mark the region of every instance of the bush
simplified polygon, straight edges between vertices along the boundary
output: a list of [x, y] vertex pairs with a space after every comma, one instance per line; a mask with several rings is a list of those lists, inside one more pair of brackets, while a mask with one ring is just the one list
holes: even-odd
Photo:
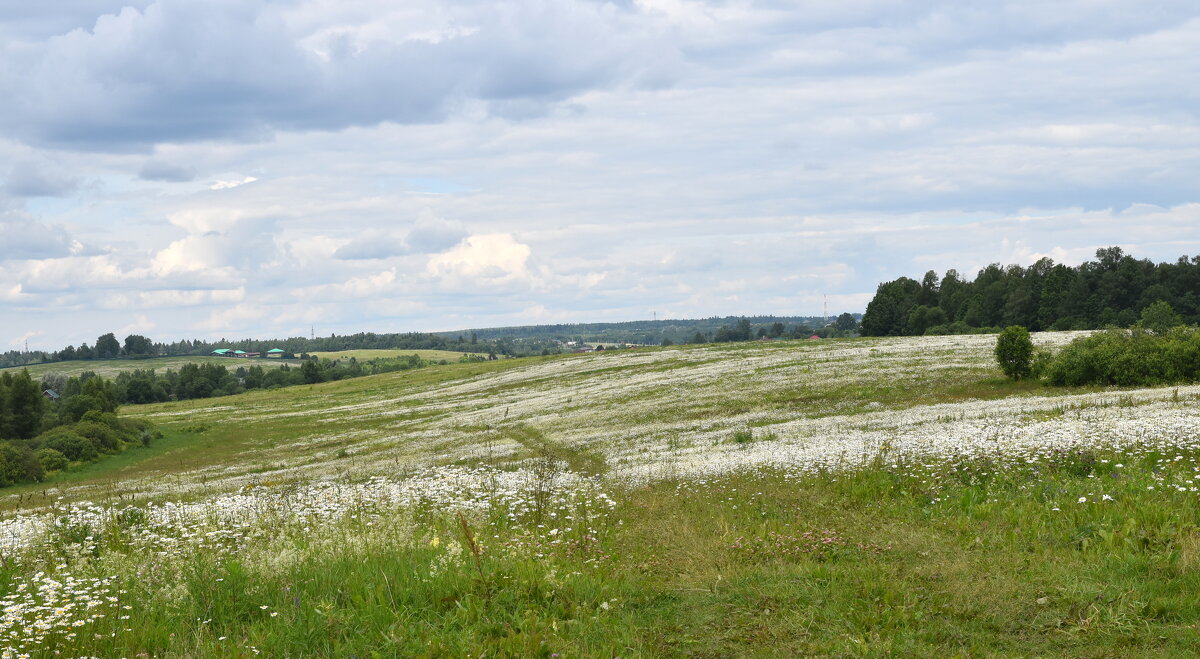
[[42, 446], [57, 450], [72, 461], [90, 461], [98, 458], [99, 452], [92, 441], [66, 429], [57, 429], [52, 436], [42, 441]]
[[1073, 341], [1045, 365], [1044, 376], [1050, 384], [1058, 386], [1102, 385], [1141, 386], [1182, 382], [1194, 382], [1200, 380], [1200, 332], [1193, 328], [1177, 327], [1162, 335], [1145, 329], [1124, 330], [1112, 329]]
[[29, 447], [11, 442], [0, 442], [0, 486], [4, 486], [27, 482], [36, 482], [42, 480], [44, 473], [42, 466]]
[[79, 435], [91, 441], [98, 451], [108, 453], [119, 451], [123, 442], [116, 432], [105, 424], [93, 421], [81, 421], [72, 427], [73, 431]]
[[1010, 326], [1002, 331], [998, 337], [995, 349], [995, 355], [1001, 369], [1007, 377], [1017, 380], [1029, 377], [1032, 372], [1032, 362], [1034, 348], [1028, 330], [1020, 326]]
[[67, 468], [69, 464], [68, 458], [61, 451], [48, 447], [42, 447], [33, 452], [43, 468], [44, 472], [60, 471]]
[[1170, 304], [1164, 301], [1157, 301], [1147, 306], [1142, 312], [1138, 326], [1149, 330], [1158, 335], [1165, 335], [1174, 327], [1183, 323], [1182, 319], [1174, 310]]

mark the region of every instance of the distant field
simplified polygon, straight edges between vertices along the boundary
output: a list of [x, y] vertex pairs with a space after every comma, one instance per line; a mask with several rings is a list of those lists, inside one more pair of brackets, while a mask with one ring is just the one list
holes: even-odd
[[416, 354], [423, 359], [433, 361], [445, 360], [453, 362], [461, 358], [464, 353], [454, 351], [436, 350], [389, 349], [364, 349], [360, 350], [352, 350], [325, 352], [313, 352], [309, 354], [325, 359], [333, 359], [337, 360], [353, 358], [360, 361], [384, 358], [394, 358]]
[[164, 371], [168, 369], [178, 370], [184, 365], [190, 363], [219, 363], [232, 370], [240, 366], [260, 365], [264, 367], [275, 368], [284, 363], [299, 364], [299, 360], [285, 360], [264, 358], [248, 359], [205, 356], [174, 356], [138, 360], [128, 359], [75, 361], [68, 361], [1, 369], [0, 371], [18, 371], [23, 368], [27, 368], [32, 376], [37, 378], [46, 373], [61, 373], [67, 376], [76, 376], [86, 371], [92, 371], [99, 375], [111, 377], [122, 371], [130, 371], [138, 369]]

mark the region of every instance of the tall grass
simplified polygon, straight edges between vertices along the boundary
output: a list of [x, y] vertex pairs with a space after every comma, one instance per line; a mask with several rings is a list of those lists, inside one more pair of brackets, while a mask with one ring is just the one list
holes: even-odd
[[[856, 471], [807, 476], [757, 472], [704, 481], [665, 482], [620, 492], [617, 512], [587, 499], [555, 497], [550, 505], [505, 502], [474, 512], [421, 505], [383, 512], [366, 509], [325, 524], [281, 517], [246, 532], [187, 539], [150, 553], [138, 548], [148, 520], [132, 511], [104, 529], [59, 524], [39, 553], [7, 556], [0, 579], [7, 593], [39, 571], [57, 580], [109, 579], [120, 608], [95, 608], [106, 615], [31, 649], [77, 655], [224, 656], [617, 656], [799, 654], [853, 655], [1044, 654], [1180, 656], [1200, 651], [1200, 640], [1191, 628], [1200, 618], [1200, 500], [1193, 489], [1200, 463], [1197, 454], [1062, 453], [1029, 463], [984, 459], [917, 464], [881, 460]], [[30, 612], [13, 629], [26, 634], [36, 620]]]

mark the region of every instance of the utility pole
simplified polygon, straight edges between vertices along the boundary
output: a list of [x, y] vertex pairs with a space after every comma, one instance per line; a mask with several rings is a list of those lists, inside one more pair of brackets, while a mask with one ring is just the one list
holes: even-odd
[[827, 297], [827, 294], [823, 294], [823, 321], [825, 326], [828, 326]]

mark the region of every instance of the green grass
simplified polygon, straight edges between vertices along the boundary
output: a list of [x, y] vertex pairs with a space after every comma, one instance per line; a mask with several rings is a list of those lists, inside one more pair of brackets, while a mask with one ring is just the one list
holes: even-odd
[[[250, 656], [252, 647], [276, 656], [703, 656], [1193, 656], [1199, 651], [1200, 511], [1195, 498], [1145, 488], [1164, 472], [1147, 463], [1132, 466], [1105, 488], [1113, 502], [1077, 504], [1076, 493], [1098, 489], [1081, 467], [1118, 454], [1066, 456], [1060, 464], [1035, 472], [1020, 467], [983, 478], [982, 465], [970, 463], [902, 473], [876, 466], [834, 480], [828, 477], [737, 476], [704, 483], [670, 482], [622, 492], [620, 514], [601, 526], [597, 542], [582, 549], [522, 547], [520, 527], [499, 514], [462, 523], [435, 510], [308, 529], [291, 528], [252, 541], [235, 556], [196, 552], [174, 560], [173, 589], [159, 589], [153, 560], [122, 583], [134, 603], [127, 633], [67, 647], [96, 654], [144, 652], [152, 656]], [[121, 554], [121, 531], [97, 539], [93, 557], [75, 567], [119, 574], [138, 558]], [[1198, 456], [1166, 468], [1168, 477], [1190, 473]], [[477, 562], [470, 548], [473, 539], [485, 545]], [[63, 541], [60, 557], [74, 556], [71, 542]]]
[[[153, 419], [167, 437], [35, 487], [10, 490], [7, 510], [57, 506], [84, 499], [105, 501], [119, 512], [138, 497], [200, 502], [212, 492], [295, 491], [313, 477], [346, 484], [377, 474], [395, 478], [426, 465], [492, 465], [502, 472], [525, 469], [535, 477], [517, 504], [491, 491], [493, 505], [458, 512], [424, 500], [407, 508], [379, 510], [366, 501], [351, 515], [328, 523], [298, 514], [243, 527], [236, 520], [188, 531], [195, 538], [152, 553], [135, 548], [149, 527], [139, 513], [122, 512], [103, 529], [76, 522], [53, 526], [49, 546], [34, 554], [9, 553], [0, 562], [0, 592], [15, 592], [17, 579], [34, 574], [117, 575], [130, 620], [105, 619], [59, 648], [65, 656], [348, 656], [627, 657], [832, 656], [1197, 656], [1200, 647], [1200, 497], [1189, 490], [1200, 474], [1200, 448], [1061, 451], [1034, 462], [997, 453], [972, 459], [907, 461], [884, 454], [873, 464], [851, 471], [799, 474], [767, 470], [639, 483], [616, 480], [612, 449], [663, 434], [677, 450], [754, 451], [780, 440], [778, 426], [799, 419], [844, 417], [849, 426], [863, 413], [985, 400], [1065, 396], [1065, 392], [1005, 380], [982, 358], [944, 366], [955, 355], [889, 356], [887, 341], [830, 341], [636, 351], [451, 365], [224, 398], [130, 407], [121, 412]], [[1074, 402], [1018, 415], [1014, 422], [1061, 419], [1098, 406], [1137, 411], [1140, 399], [1122, 392], [1107, 404]], [[612, 510], [566, 485], [565, 474], [583, 475], [618, 501]], [[828, 354], [857, 346], [878, 347], [882, 354], [856, 361], [850, 377]], [[142, 493], [165, 481], [202, 485], [175, 495]], [[743, 360], [779, 356], [761, 369], [747, 368]], [[1189, 392], [1166, 403], [1195, 405]], [[706, 435], [685, 436], [692, 426], [707, 428]]]

